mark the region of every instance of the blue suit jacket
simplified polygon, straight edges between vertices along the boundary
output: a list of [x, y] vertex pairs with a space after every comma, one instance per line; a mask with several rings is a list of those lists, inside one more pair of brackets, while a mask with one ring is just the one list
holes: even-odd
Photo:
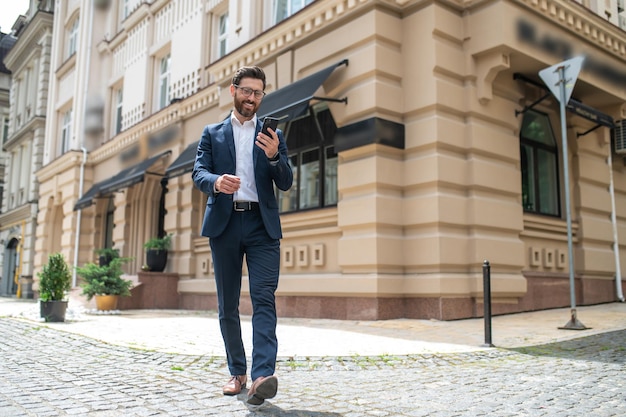
[[[219, 176], [223, 174], [235, 174], [236, 162], [234, 139], [230, 116], [221, 122], [205, 126], [198, 147], [192, 176], [194, 183], [199, 190], [208, 195], [207, 205], [202, 226], [201, 235], [209, 238], [219, 236], [224, 230], [233, 212], [233, 194], [214, 193], [214, 185]], [[281, 190], [286, 191], [291, 187], [293, 180], [293, 174], [287, 153], [287, 147], [281, 130], [278, 130], [280, 159], [277, 164], [273, 166], [261, 148], [252, 141], [254, 171], [262, 219], [268, 234], [271, 238], [280, 239], [282, 235], [277, 201], [274, 192], [274, 183]], [[257, 120], [255, 139], [262, 126], [262, 122]]]

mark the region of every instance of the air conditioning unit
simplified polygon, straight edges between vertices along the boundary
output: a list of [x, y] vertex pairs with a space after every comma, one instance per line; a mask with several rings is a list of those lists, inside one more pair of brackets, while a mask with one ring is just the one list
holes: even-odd
[[615, 126], [612, 130], [612, 133], [614, 145], [614, 149], [617, 154], [626, 154], [626, 118], [615, 122]]

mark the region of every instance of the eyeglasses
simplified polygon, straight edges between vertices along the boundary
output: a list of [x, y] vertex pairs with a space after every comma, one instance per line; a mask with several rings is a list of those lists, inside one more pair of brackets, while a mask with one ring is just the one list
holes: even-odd
[[257, 99], [261, 99], [267, 94], [263, 91], [259, 90], [254, 90], [248, 87], [241, 87], [238, 85], [233, 84], [234, 87], [241, 90], [242, 94], [246, 97], [248, 97], [252, 94], [254, 93], [255, 98]]

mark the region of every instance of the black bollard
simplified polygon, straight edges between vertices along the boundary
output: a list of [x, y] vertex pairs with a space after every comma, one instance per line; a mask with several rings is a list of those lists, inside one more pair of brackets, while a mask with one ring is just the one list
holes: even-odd
[[485, 343], [481, 346], [488, 347], [495, 347], [492, 343], [491, 320], [491, 300], [490, 277], [490, 265], [488, 260], [484, 260], [482, 268], [483, 270], [483, 285], [484, 307], [484, 323]]

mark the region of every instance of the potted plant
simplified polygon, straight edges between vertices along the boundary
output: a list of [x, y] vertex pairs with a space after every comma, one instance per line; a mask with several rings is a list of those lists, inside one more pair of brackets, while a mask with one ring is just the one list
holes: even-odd
[[47, 322], [64, 322], [68, 303], [66, 296], [71, 287], [71, 273], [63, 255], [60, 253], [54, 253], [49, 256], [48, 261], [43, 267], [42, 271], [38, 273], [39, 281], [40, 316]]
[[123, 273], [122, 265], [130, 259], [117, 256], [110, 261], [108, 265], [103, 265], [92, 263], [88, 263], [81, 267], [77, 267], [77, 273], [85, 281], [81, 284], [82, 290], [82, 294], [87, 296], [87, 299], [90, 300], [95, 297], [96, 301], [96, 306], [98, 310], [115, 310], [117, 307], [117, 302], [120, 296], [129, 296], [133, 281], [122, 278]]
[[150, 239], [143, 245], [146, 250], [146, 266], [149, 271], [158, 272], [163, 272], [166, 266], [168, 251], [171, 245], [171, 234], [168, 234], [161, 237], [154, 237]]
[[119, 251], [118, 249], [108, 248], [100, 248], [102, 249], [98, 249], [94, 252], [98, 255], [99, 264], [103, 266], [108, 265], [112, 259], [117, 258], [119, 258]]

